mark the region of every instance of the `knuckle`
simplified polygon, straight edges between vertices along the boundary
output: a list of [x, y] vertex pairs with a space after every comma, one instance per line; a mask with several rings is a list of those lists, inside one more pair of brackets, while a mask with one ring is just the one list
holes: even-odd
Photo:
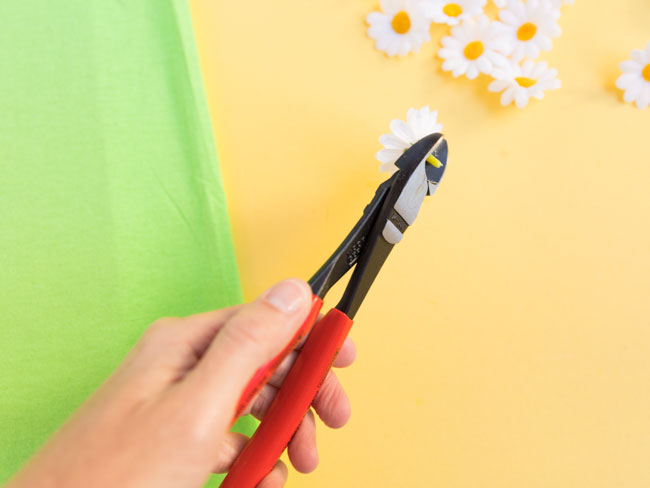
[[343, 389], [335, 375], [330, 372], [314, 400], [313, 404], [319, 415], [329, 427], [337, 428], [344, 425], [349, 417], [350, 413], [349, 402]]
[[339, 396], [338, 389], [338, 384], [332, 372], [329, 372], [319, 390], [315, 398], [314, 403], [318, 405], [321, 408], [328, 409], [335, 404]]

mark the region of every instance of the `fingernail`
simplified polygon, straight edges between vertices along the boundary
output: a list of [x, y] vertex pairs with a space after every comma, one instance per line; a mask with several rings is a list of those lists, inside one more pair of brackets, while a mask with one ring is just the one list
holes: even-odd
[[303, 288], [297, 280], [290, 279], [281, 282], [275, 285], [264, 294], [264, 300], [281, 313], [289, 314], [295, 312], [305, 300], [306, 296]]

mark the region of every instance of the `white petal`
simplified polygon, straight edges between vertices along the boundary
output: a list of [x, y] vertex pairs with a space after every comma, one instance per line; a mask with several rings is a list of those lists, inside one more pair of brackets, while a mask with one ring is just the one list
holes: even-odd
[[502, 80], [512, 78], [510, 71], [506, 69], [502, 68], [494, 68], [492, 71], [491, 76], [496, 80]]
[[389, 163], [383, 163], [380, 167], [380, 171], [383, 172], [393, 173], [397, 171], [398, 169], [393, 162]]
[[530, 59], [536, 59], [540, 56], [541, 52], [540, 47], [536, 44], [531, 44], [529, 47], [527, 54]]
[[629, 103], [635, 100], [639, 94], [641, 90], [642, 86], [639, 82], [638, 84], [634, 84], [632, 85], [625, 91], [624, 96], [624, 100]]
[[504, 37], [490, 42], [490, 48], [494, 51], [498, 52], [504, 55], [509, 55], [513, 52], [515, 43], [511, 41]]
[[449, 36], [446, 36], [442, 38], [441, 42], [444, 47], [452, 48], [457, 49], [461, 49], [462, 47], [462, 43], [457, 39], [453, 37]]
[[645, 52], [640, 50], [634, 49], [631, 54], [631, 59], [639, 64], [643, 66], [645, 65], [647, 61], [645, 56]]
[[387, 12], [397, 11], [398, 6], [395, 0], [380, 0], [380, 7], [382, 11]]
[[642, 66], [635, 61], [631, 60], [626, 60], [619, 64], [620, 69], [624, 72], [629, 72], [640, 73], [643, 68]]
[[479, 15], [475, 20], [477, 29], [479, 29], [479, 31], [483, 31], [489, 27], [491, 23], [491, 22], [486, 15]]
[[552, 47], [552, 41], [550, 37], [542, 35], [538, 35], [536, 39], [537, 44], [541, 50], [546, 51], [550, 50]]
[[509, 38], [512, 34], [512, 28], [503, 23], [499, 21], [493, 21], [487, 26], [486, 30], [482, 34], [484, 40], [489, 41], [494, 41], [499, 40], [499, 38], [508, 36]]
[[465, 74], [467, 78], [471, 80], [475, 79], [478, 75], [479, 71], [475, 63], [470, 63]]
[[518, 19], [511, 11], [507, 10], [501, 10], [499, 13], [499, 18], [504, 22], [510, 25], [511, 25], [515, 26], [519, 21]]
[[387, 26], [382, 23], [375, 23], [369, 27], [367, 32], [369, 36], [374, 39], [386, 38], [387, 39], [393, 36], [392, 32]]
[[421, 1], [419, 5], [422, 12], [427, 18], [432, 18], [432, 16], [436, 14], [434, 13], [437, 11], [433, 2], [429, 0], [425, 0], [427, 1]]
[[506, 106], [511, 104], [514, 98], [514, 89], [508, 89], [503, 92], [501, 96], [500, 101], [503, 106]]
[[386, 16], [385, 15], [378, 12], [372, 12], [367, 15], [366, 19], [367, 23], [372, 25], [373, 24], [381, 22], [386, 20]]
[[412, 143], [416, 142], [415, 136], [410, 128], [406, 123], [399, 119], [395, 119], [391, 121], [390, 126], [391, 131], [399, 138], [412, 144]]
[[521, 89], [523, 90], [518, 90], [515, 95], [515, 102], [518, 108], [524, 108], [528, 103], [528, 95], [525, 89]]
[[415, 136], [417, 136], [417, 129], [421, 124], [421, 115], [420, 111], [414, 108], [410, 108], [407, 112], [406, 123], [408, 124]]
[[390, 149], [397, 149], [402, 150], [407, 149], [410, 145], [408, 142], [401, 139], [393, 134], [385, 134], [379, 137], [379, 141], [385, 148]]
[[513, 1], [511, 5], [509, 7], [514, 13], [518, 18], [523, 18], [526, 16], [526, 12], [525, 5], [523, 2], [519, 1]]
[[438, 56], [443, 59], [453, 58], [458, 56], [459, 52], [455, 50], [450, 48], [441, 48], [438, 52]]
[[461, 24], [455, 26], [451, 28], [451, 37], [455, 38], [461, 41], [461, 42], [467, 39], [468, 35], [465, 24]]
[[[557, 76], [557, 70], [554, 69], [548, 70], [548, 66], [546, 62], [542, 61], [536, 64], [531, 61], [528, 67], [528, 73], [530, 73], [531, 77], [538, 79], [543, 77], [545, 73], [552, 77]], [[522, 66], [522, 71], [524, 71], [523, 68]]]
[[508, 60], [506, 57], [499, 53], [493, 52], [488, 52], [485, 54], [487, 57], [493, 64], [494, 65], [498, 67], [506, 67], [508, 64]]
[[616, 84], [617, 87], [624, 90], [630, 87], [633, 83], [638, 82], [638, 75], [633, 73], [624, 73], [617, 79]]
[[517, 43], [514, 47], [514, 49], [511, 55], [511, 59], [516, 62], [518, 62], [524, 58], [524, 45], [520, 43]]
[[493, 80], [488, 87], [488, 91], [493, 92], [500, 92], [507, 88], [510, 84], [510, 81], [506, 80]]
[[380, 50], [381, 51], [386, 52], [389, 47], [391, 46], [392, 42], [392, 40], [388, 37], [384, 36], [377, 38], [375, 45], [376, 49]]
[[444, 71], [452, 71], [459, 67], [461, 65], [461, 61], [458, 59], [448, 59], [450, 60], [445, 60], [442, 65], [443, 72]]
[[650, 90], [646, 87], [640, 91], [642, 92], [637, 96], [636, 103], [637, 108], [641, 109], [645, 109], [649, 105], [650, 101]]
[[467, 71], [469, 63], [466, 61], [462, 60], [458, 62], [457, 66], [453, 69], [452, 74], [454, 77], [458, 77], [462, 75]]
[[546, 32], [549, 36], [554, 38], [560, 36], [562, 32], [561, 28], [556, 24], [552, 24], [545, 30]]
[[391, 42], [384, 51], [390, 56], [394, 56], [398, 53], [399, 47], [399, 43], [397, 42]]
[[383, 163], [394, 163], [403, 154], [404, 150], [386, 149], [382, 149], [376, 153], [376, 159]]
[[476, 66], [479, 70], [480, 71], [487, 74], [491, 72], [492, 68], [492, 64], [486, 57], [482, 56], [475, 61]]
[[403, 56], [407, 54], [411, 51], [412, 46], [411, 42], [406, 39], [399, 43], [397, 54], [401, 56]]

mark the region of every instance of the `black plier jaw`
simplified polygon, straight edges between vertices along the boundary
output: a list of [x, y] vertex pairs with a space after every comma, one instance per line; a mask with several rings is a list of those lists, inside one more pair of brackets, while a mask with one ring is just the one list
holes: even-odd
[[[314, 294], [323, 298], [329, 289], [351, 268], [357, 265], [340, 302], [336, 308], [353, 318], [393, 246], [399, 242], [407, 228], [412, 225], [426, 196], [433, 194], [441, 180], [446, 168], [448, 151], [446, 141], [441, 134], [431, 134], [421, 139], [406, 150], [396, 163], [398, 170], [387, 180], [380, 184], [372, 200], [365, 208], [362, 216], [352, 230], [333, 254], [309, 281]], [[431, 157], [436, 164], [431, 164]]]

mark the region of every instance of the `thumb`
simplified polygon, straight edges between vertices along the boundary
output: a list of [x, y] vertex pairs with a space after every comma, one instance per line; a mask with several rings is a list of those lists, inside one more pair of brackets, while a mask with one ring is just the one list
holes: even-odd
[[257, 369], [267, 363], [287, 345], [309, 313], [312, 295], [309, 285], [302, 280], [290, 279], [276, 284], [254, 301], [244, 306], [225, 323], [188, 379], [194, 383], [193, 388], [200, 389], [205, 398], [205, 405], [213, 412], [232, 416], [237, 402], [242, 391]]

